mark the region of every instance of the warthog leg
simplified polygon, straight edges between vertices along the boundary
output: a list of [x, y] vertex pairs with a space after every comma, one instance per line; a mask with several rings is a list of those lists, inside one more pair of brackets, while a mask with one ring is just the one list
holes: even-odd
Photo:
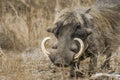
[[95, 73], [95, 69], [97, 66], [97, 58], [98, 54], [97, 50], [91, 51], [89, 50], [91, 54], [90, 59], [89, 65], [88, 74], [90, 76]]
[[107, 53], [106, 56], [106, 61], [104, 63], [101, 67], [101, 69], [109, 69], [110, 67], [110, 61], [112, 54], [113, 53]]

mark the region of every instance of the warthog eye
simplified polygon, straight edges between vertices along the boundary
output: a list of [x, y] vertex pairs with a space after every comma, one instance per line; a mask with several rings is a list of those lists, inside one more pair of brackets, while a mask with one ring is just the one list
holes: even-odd
[[71, 51], [76, 53], [77, 49], [71, 49]]

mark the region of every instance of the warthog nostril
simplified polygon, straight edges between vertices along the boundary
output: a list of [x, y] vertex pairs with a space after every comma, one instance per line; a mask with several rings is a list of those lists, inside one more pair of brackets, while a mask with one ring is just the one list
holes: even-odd
[[62, 62], [60, 61], [56, 61], [53, 63], [57, 66], [62, 67]]
[[66, 64], [63, 62], [59, 61], [55, 61], [54, 64], [59, 67], [68, 67], [68, 64]]

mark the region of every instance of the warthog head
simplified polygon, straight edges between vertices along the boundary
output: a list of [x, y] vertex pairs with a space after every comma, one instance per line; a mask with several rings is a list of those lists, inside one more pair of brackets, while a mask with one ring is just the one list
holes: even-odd
[[50, 51], [47, 50], [45, 46], [45, 43], [49, 40], [50, 42], [51, 38], [50, 37], [46, 37], [42, 42], [41, 47], [43, 52], [48, 55], [51, 61], [57, 66], [62, 66], [66, 67], [71, 65], [75, 62], [74, 61], [79, 59], [82, 54], [82, 52], [83, 54], [87, 45], [86, 42], [86, 40], [89, 34], [91, 34], [91, 29], [86, 28], [85, 24], [84, 23], [82, 18], [79, 13], [74, 11], [68, 12], [70, 11], [66, 12], [65, 12], [60, 15], [55, 23], [55, 27], [51, 29], [49, 29], [46, 31], [53, 33], [57, 39], [57, 42], [52, 46], [52, 50]]

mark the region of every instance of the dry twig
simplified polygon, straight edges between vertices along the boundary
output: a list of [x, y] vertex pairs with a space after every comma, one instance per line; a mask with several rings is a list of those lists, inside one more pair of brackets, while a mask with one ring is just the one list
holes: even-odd
[[6, 57], [5, 53], [3, 52], [1, 48], [0, 49], [0, 58], [1, 56]]
[[18, 13], [14, 6], [13, 4], [12, 6], [12, 4], [9, 0], [8, 3], [15, 13], [18, 18]]
[[91, 76], [91, 79], [98, 79], [96, 78], [104, 76], [108, 77], [113, 78], [117, 80], [120, 80], [120, 75], [115, 73], [110, 74], [106, 73], [96, 73], [95, 75]]

